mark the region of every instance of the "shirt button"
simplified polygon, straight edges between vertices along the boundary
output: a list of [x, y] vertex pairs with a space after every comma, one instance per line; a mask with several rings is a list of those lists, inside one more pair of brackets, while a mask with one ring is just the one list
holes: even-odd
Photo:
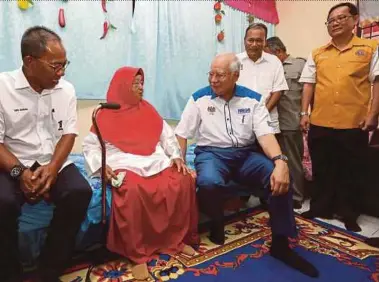
[[336, 94], [339, 94], [339, 92], [336, 92]]
[[229, 134], [232, 134], [232, 132], [229, 132]]
[[227, 118], [227, 121], [229, 121], [229, 118]]

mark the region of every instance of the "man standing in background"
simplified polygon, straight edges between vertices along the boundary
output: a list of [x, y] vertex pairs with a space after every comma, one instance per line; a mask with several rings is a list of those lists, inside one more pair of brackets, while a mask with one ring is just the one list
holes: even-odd
[[279, 124], [281, 133], [277, 134], [278, 141], [284, 154], [288, 156], [290, 172], [293, 180], [294, 200], [294, 209], [300, 209], [304, 200], [304, 172], [302, 163], [302, 159], [304, 151], [303, 138], [300, 126], [301, 96], [302, 92], [302, 84], [298, 82], [306, 60], [302, 58], [295, 58], [289, 55], [283, 42], [277, 37], [272, 37], [267, 40], [267, 52], [277, 56], [280, 61], [282, 62], [285, 76], [289, 90], [283, 92], [277, 106], [278, 110]]
[[277, 105], [283, 91], [288, 89], [284, 74], [283, 66], [279, 59], [275, 56], [267, 53], [263, 51], [266, 44], [267, 32], [267, 28], [264, 24], [258, 23], [251, 24], [246, 30], [244, 40], [245, 52], [236, 55], [242, 64], [239, 77], [237, 84], [248, 88], [262, 95], [271, 118], [270, 126], [274, 129], [275, 134], [280, 133]]
[[[307, 61], [301, 76], [300, 82], [304, 82], [304, 88], [302, 98], [301, 127], [305, 130], [309, 130], [308, 141], [312, 163], [312, 170], [315, 187], [312, 192], [309, 212], [302, 213], [304, 217], [309, 218], [319, 217], [330, 218], [336, 215], [343, 221], [347, 230], [358, 232], [362, 231], [356, 221], [360, 213], [360, 190], [365, 185], [368, 145], [368, 132], [377, 128], [379, 111], [379, 70], [378, 43], [373, 40], [358, 38], [352, 33], [359, 20], [357, 7], [350, 2], [335, 5], [329, 11], [326, 24], [328, 32], [332, 39], [330, 43], [313, 50]], [[308, 115], [309, 106], [314, 96], [314, 101], [310, 119]], [[371, 106], [369, 107], [371, 97]]]

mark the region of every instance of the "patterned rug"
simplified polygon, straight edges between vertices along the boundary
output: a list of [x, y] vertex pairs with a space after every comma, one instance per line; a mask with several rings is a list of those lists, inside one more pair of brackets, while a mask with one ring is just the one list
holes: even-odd
[[[363, 238], [355, 236], [343, 230], [318, 221], [311, 221], [296, 215], [297, 224], [299, 231], [297, 242], [291, 242], [296, 251], [316, 266], [320, 272], [319, 279], [313, 279], [289, 268], [269, 255], [271, 233], [268, 227], [268, 213], [261, 210], [256, 210], [233, 220], [226, 227], [227, 242], [222, 246], [215, 245], [210, 242], [206, 232], [201, 235], [201, 244], [196, 255], [192, 257], [181, 255], [174, 256], [162, 255], [158, 256], [149, 263], [149, 270], [157, 281], [179, 280], [180, 282], [201, 281], [208, 282], [215, 281], [228, 282], [235, 281], [278, 281], [282, 282], [331, 281], [357, 282], [366, 281], [379, 281], [379, 249], [373, 248], [363, 243]], [[130, 263], [126, 260], [115, 260], [97, 267], [92, 272], [91, 281], [116, 282], [133, 281], [130, 269]], [[87, 268], [65, 274], [61, 279], [65, 282], [84, 282]]]

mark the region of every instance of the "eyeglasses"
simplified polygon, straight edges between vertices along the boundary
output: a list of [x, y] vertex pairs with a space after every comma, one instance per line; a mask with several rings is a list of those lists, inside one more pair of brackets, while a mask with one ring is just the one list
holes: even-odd
[[353, 17], [352, 15], [342, 15], [338, 16], [334, 18], [328, 19], [327, 23], [326, 21], [325, 24], [326, 25], [328, 26], [331, 25], [336, 22], [337, 23], [341, 23], [346, 22], [348, 18]]
[[210, 80], [211, 78], [215, 77], [218, 80], [224, 80], [226, 78], [227, 74], [225, 73], [220, 73], [208, 72], [208, 76]]
[[64, 64], [60, 63], [52, 64], [44, 60], [37, 58], [35, 58], [41, 62], [45, 63], [46, 64], [53, 69], [53, 71], [57, 73], [58, 72], [62, 70], [65, 71], [70, 63], [71, 62], [67, 60]]

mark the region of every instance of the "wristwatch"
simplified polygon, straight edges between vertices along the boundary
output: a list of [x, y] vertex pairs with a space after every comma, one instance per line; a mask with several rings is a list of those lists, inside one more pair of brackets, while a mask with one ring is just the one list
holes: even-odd
[[18, 180], [24, 171], [25, 170], [28, 168], [21, 164], [18, 165], [15, 165], [11, 170], [10, 175], [13, 179]]
[[309, 113], [307, 112], [300, 112], [299, 115], [301, 117], [306, 115], [309, 116]]
[[272, 161], [275, 162], [277, 160], [282, 160], [287, 163], [288, 163], [288, 157], [286, 155], [282, 154], [277, 156], [276, 156], [272, 158]]

